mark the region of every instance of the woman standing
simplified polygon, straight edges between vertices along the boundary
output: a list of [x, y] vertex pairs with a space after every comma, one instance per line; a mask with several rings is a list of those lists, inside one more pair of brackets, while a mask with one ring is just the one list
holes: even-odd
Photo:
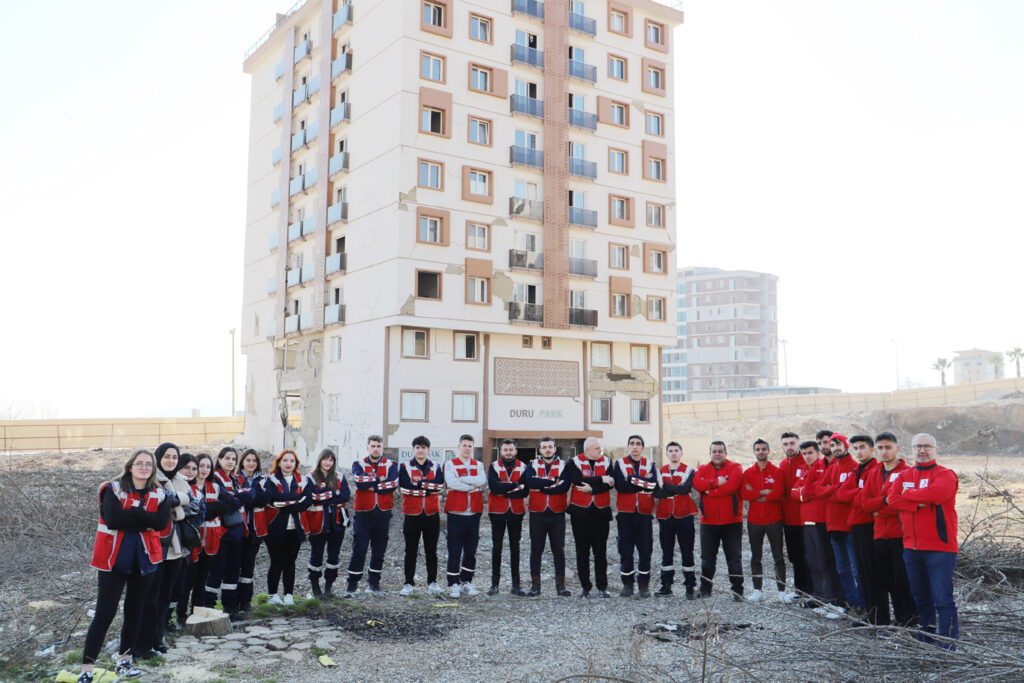
[[240, 487], [252, 491], [252, 502], [246, 505], [244, 510], [245, 528], [242, 544], [240, 572], [238, 582], [238, 596], [239, 610], [243, 613], [250, 611], [253, 592], [253, 578], [256, 559], [261, 543], [254, 526], [254, 509], [266, 504], [266, 495], [263, 487], [264, 477], [258, 452], [254, 449], [246, 449], [241, 456], [236, 474]]
[[[332, 449], [323, 449], [320, 454], [311, 476], [316, 492], [313, 503], [305, 513], [310, 537], [311, 550], [308, 568], [312, 593], [315, 598], [332, 597], [332, 587], [336, 580], [340, 564], [339, 556], [349, 518], [344, 504], [351, 498], [349, 486], [343, 474], [339, 476], [336, 469], [336, 456]], [[326, 573], [323, 565], [325, 545], [327, 550]], [[325, 576], [324, 591], [320, 587], [320, 577]]]
[[244, 504], [252, 502], [251, 492], [242, 490], [235, 479], [233, 473], [237, 463], [237, 453], [234, 448], [226, 447], [219, 452], [212, 477], [220, 490], [215, 508], [220, 515], [221, 531], [220, 548], [212, 558], [207, 579], [204, 606], [215, 607], [219, 591], [223, 610], [228, 614], [233, 622], [242, 617], [238, 611], [237, 587], [241, 561], [242, 542], [245, 526], [242, 510]]
[[[205, 516], [205, 504], [202, 495], [194, 485], [197, 469], [195, 456], [184, 452], [180, 457], [178, 474], [188, 482], [191, 498], [198, 502], [198, 510], [196, 514], [187, 516], [182, 524], [187, 523], [194, 529], [200, 531], [198, 544], [190, 548], [186, 542], [184, 533], [180, 534], [183, 547], [182, 565], [177, 575], [177, 579], [171, 592], [166, 631], [176, 632], [183, 628], [187, 615], [187, 588], [190, 574], [194, 578], [193, 567], [202, 548], [201, 531]], [[177, 624], [172, 620], [176, 612], [178, 616]], [[184, 601], [184, 608], [178, 606]]]
[[219, 549], [221, 530], [219, 513], [211, 509], [211, 503], [215, 507], [218, 499], [219, 489], [211, 479], [213, 464], [211, 456], [204, 453], [196, 456], [196, 478], [190, 484], [195, 495], [202, 500], [204, 511], [203, 521], [201, 529], [202, 545], [193, 552], [193, 560], [189, 567], [185, 588], [177, 607], [179, 624], [183, 624], [192, 608], [204, 605], [206, 579], [211, 561]]
[[94, 618], [88, 630], [83, 651], [82, 668], [78, 683], [92, 683], [94, 664], [126, 588], [123, 621], [115, 671], [119, 677], [133, 677], [141, 674], [133, 666], [132, 655], [141, 617], [144, 598], [150, 589], [155, 572], [163, 557], [159, 533], [169, 525], [171, 507], [178, 504], [177, 496], [158, 487], [156, 477], [156, 458], [147, 450], [136, 450], [125, 464], [120, 478], [103, 484], [99, 494], [100, 514], [91, 566], [98, 569], [98, 592]]
[[[275, 458], [264, 486], [270, 502], [263, 510], [262, 520], [258, 526], [266, 530], [268, 551], [271, 561], [267, 579], [269, 596], [268, 604], [294, 605], [295, 564], [300, 546], [305, 537], [301, 513], [310, 506], [314, 487], [309, 479], [301, 476], [298, 469], [298, 458], [293, 450], [284, 450]], [[278, 587], [283, 578], [284, 599], [278, 593]]]

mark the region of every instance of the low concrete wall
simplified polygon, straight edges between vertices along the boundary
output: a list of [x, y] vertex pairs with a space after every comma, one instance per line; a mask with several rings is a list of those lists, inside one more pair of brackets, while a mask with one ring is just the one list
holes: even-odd
[[232, 439], [244, 431], [244, 417], [203, 417], [197, 418], [148, 418], [29, 420], [0, 421], [0, 451], [56, 450], [61, 451], [90, 449], [94, 447], [123, 448], [154, 447], [163, 442], [169, 441], [185, 445], [199, 445], [219, 440]]

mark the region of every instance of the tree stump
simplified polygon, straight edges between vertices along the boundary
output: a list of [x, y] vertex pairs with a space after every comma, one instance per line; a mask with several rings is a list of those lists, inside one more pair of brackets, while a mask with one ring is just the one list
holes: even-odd
[[200, 637], [205, 636], [223, 636], [232, 632], [232, 626], [228, 615], [217, 609], [197, 606], [187, 620], [183, 630], [184, 634]]

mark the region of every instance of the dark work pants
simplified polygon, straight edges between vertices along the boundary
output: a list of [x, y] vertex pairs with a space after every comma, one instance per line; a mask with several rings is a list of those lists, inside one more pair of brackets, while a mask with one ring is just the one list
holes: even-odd
[[182, 557], [174, 560], [164, 560], [159, 564], [143, 606], [138, 636], [136, 640], [136, 648], [141, 652], [152, 650], [162, 643], [167, 622], [170, 597], [180, 569], [185, 561]]
[[867, 621], [873, 624], [878, 624], [878, 607], [880, 600], [880, 585], [877, 579], [877, 568], [874, 555], [873, 538], [874, 527], [873, 523], [852, 525], [850, 535], [853, 545], [858, 577], [862, 595], [866, 603]]
[[877, 579], [880, 589], [879, 605], [877, 611], [879, 625], [890, 625], [889, 603], [891, 599], [896, 626], [913, 627], [917, 624], [916, 609], [911, 590], [903, 555], [903, 538], [898, 538], [873, 540], [877, 570]]
[[[617, 544], [620, 557], [620, 574], [623, 584], [633, 584], [634, 576], [638, 581], [649, 582], [651, 557], [653, 548], [653, 539], [652, 516], [636, 513], [619, 512], [616, 517], [618, 535]], [[634, 549], [639, 557], [634, 571]]]
[[530, 566], [531, 580], [539, 584], [541, 569], [541, 561], [546, 541], [549, 537], [556, 579], [564, 581], [565, 576], [565, 513], [556, 514], [531, 512], [529, 524], [530, 536]]
[[479, 540], [480, 513], [469, 515], [447, 514], [447, 582], [449, 586], [460, 583], [471, 583], [474, 577], [476, 561], [476, 553]]
[[720, 544], [724, 550], [729, 577], [733, 593], [743, 596], [743, 575], [741, 558], [742, 528], [742, 521], [729, 524], [717, 525], [701, 524], [700, 531], [702, 563], [701, 568], [701, 593], [707, 595], [712, 592], [712, 580], [715, 575], [718, 551]]
[[659, 521], [659, 539], [662, 552], [661, 581], [662, 585], [671, 584], [674, 579], [674, 547], [677, 540], [680, 547], [685, 586], [692, 589], [696, 584], [695, 575], [694, 547], [695, 533], [693, 515], [680, 518], [670, 517]]
[[811, 595], [813, 591], [813, 584], [805, 553], [803, 525], [784, 525], [784, 532], [787, 554], [793, 567], [794, 587], [799, 594]]
[[[253, 595], [253, 580], [256, 558], [262, 543], [262, 539], [253, 540], [247, 538], [242, 541], [240, 570], [239, 575], [237, 597], [240, 608], [244, 610], [249, 608]], [[250, 530], [251, 535], [256, 533]]]
[[592, 587], [590, 569], [590, 556], [593, 551], [594, 579], [598, 590], [607, 590], [607, 541], [609, 533], [609, 522], [595, 512], [574, 513], [571, 517], [571, 526], [574, 538], [577, 558], [577, 571], [581, 587], [588, 592]]
[[813, 581], [813, 595], [819, 602], [837, 604], [841, 601], [839, 577], [836, 570], [835, 559], [832, 546], [829, 540], [825, 522], [804, 525], [804, 531], [805, 549], [806, 557]]
[[440, 532], [440, 514], [422, 515], [405, 515], [403, 523], [403, 531], [405, 542], [404, 571], [406, 584], [415, 585], [415, 572], [421, 535], [423, 540], [423, 545], [427, 574], [427, 585], [436, 583], [438, 565], [437, 548]]
[[186, 601], [186, 607], [184, 613], [187, 613], [187, 587], [188, 577], [193, 565], [189, 554], [181, 558], [181, 564], [170, 595], [170, 603], [168, 611], [168, 621], [175, 617], [175, 611], [179, 615], [183, 613], [180, 604]]
[[763, 541], [767, 535], [773, 559], [777, 589], [779, 593], [785, 592], [786, 582], [786, 568], [783, 547], [783, 525], [781, 521], [773, 524], [763, 525], [748, 522], [747, 528], [752, 557], [751, 558], [751, 571], [754, 590], [762, 590], [763, 568], [762, 558], [763, 554]]
[[391, 511], [372, 510], [356, 512], [353, 524], [354, 533], [353, 537], [352, 554], [348, 570], [348, 589], [355, 589], [362, 577], [368, 547], [371, 554], [367, 577], [369, 588], [379, 589], [383, 570], [384, 557], [387, 547], [391, 516]]
[[523, 515], [503, 515], [489, 514], [492, 534], [492, 558], [491, 585], [497, 585], [500, 581], [504, 538], [507, 528], [510, 550], [510, 571], [512, 587], [520, 587], [520, 551]]
[[188, 607], [203, 606], [206, 579], [211, 558], [204, 552], [200, 552], [195, 562], [189, 563], [184, 592], [178, 602], [177, 612], [179, 620], [185, 620], [191, 611]]
[[[957, 556], [956, 552], [934, 551], [919, 551], [904, 549], [904, 559], [921, 629], [926, 634], [936, 634], [953, 639], [959, 639], [958, 611], [953, 594], [953, 577]], [[948, 649], [955, 649], [955, 645], [945, 642], [938, 642], [939, 646]], [[936, 642], [925, 634], [921, 639], [927, 642]]]
[[[344, 526], [334, 531], [326, 531], [320, 534], [310, 536], [310, 557], [308, 565], [308, 576], [311, 582], [325, 576], [327, 584], [333, 584], [338, 575], [340, 564], [340, 551], [344, 540], [345, 532]], [[326, 563], [323, 561], [326, 548]]]
[[122, 593], [125, 592], [123, 621], [118, 654], [136, 653], [135, 646], [138, 635], [144, 600], [149, 591], [156, 572], [145, 575], [99, 571], [98, 576], [98, 592], [94, 616], [87, 633], [83, 650], [82, 663], [87, 664], [94, 663], [100, 652], [108, 629], [117, 612]]
[[217, 554], [211, 558], [206, 584], [205, 606], [214, 608], [219, 591], [223, 609], [227, 612], [237, 611], [238, 607], [237, 590], [241, 564], [242, 540], [230, 540], [227, 534], [221, 540], [221, 544]]
[[273, 537], [267, 536], [268, 553], [270, 558], [267, 581], [269, 595], [278, 593], [279, 582], [283, 581], [284, 595], [293, 594], [295, 581], [296, 565], [299, 549], [303, 539], [299, 531], [294, 529], [286, 531], [282, 536]]

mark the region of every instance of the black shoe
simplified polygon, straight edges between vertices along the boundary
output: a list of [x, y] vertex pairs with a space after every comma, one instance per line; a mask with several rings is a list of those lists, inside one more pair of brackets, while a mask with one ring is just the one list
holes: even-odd
[[161, 642], [161, 643], [153, 647], [154, 650], [161, 654], [165, 654], [169, 649], [166, 643]]
[[115, 667], [115, 674], [120, 678], [134, 678], [142, 676], [142, 671], [135, 668], [131, 657], [118, 661]]
[[328, 581], [325, 585], [323, 592], [323, 597], [328, 598], [334, 598], [333, 589], [333, 581]]
[[535, 597], [541, 595], [541, 590], [539, 586], [533, 585], [526, 594], [527, 596], [531, 597]]
[[697, 597], [695, 587], [686, 587], [686, 600], [696, 600]]
[[494, 596], [498, 594], [499, 590], [499, 588], [497, 584], [492, 584], [487, 593], [488, 596]]
[[311, 593], [314, 598], [319, 599], [323, 598], [323, 593], [320, 587], [320, 580], [318, 577], [310, 578], [311, 588]]
[[90, 670], [90, 672], [82, 672], [77, 680], [77, 683], [93, 683], [94, 677], [93, 679], [93, 674]]
[[556, 592], [558, 596], [563, 597], [567, 597], [571, 596], [571, 592], [564, 587], [557, 588]]
[[703, 599], [707, 599], [711, 597], [712, 593], [710, 590], [706, 591], [702, 589], [700, 592], [700, 597]]
[[640, 584], [638, 587], [638, 594], [641, 599], [650, 598], [651, 594], [649, 590], [649, 586], [646, 584]]
[[239, 622], [245, 620], [245, 615], [240, 611], [233, 611], [228, 614], [230, 622]]
[[580, 591], [579, 597], [582, 598], [589, 598], [590, 596], [590, 589], [584, 588]]
[[160, 655], [159, 653], [151, 649], [134, 654], [135, 658], [145, 660], [150, 660]]
[[599, 589], [598, 591], [598, 595], [603, 598], [609, 598], [611, 597], [609, 593], [606, 589]]
[[743, 602], [744, 600], [743, 596], [741, 594], [733, 592], [735, 593], [732, 594], [732, 598], [734, 602]]
[[239, 611], [244, 614], [248, 614], [252, 608], [250, 603], [244, 603], [239, 606]]
[[655, 594], [655, 596], [660, 597], [665, 597], [673, 595], [672, 587], [671, 584], [662, 584], [658, 591]]
[[509, 592], [513, 595], [522, 597], [527, 595], [518, 585], [514, 585]]
[[620, 591], [619, 596], [622, 597], [629, 597], [634, 594], [633, 585], [630, 583], [624, 585]]

